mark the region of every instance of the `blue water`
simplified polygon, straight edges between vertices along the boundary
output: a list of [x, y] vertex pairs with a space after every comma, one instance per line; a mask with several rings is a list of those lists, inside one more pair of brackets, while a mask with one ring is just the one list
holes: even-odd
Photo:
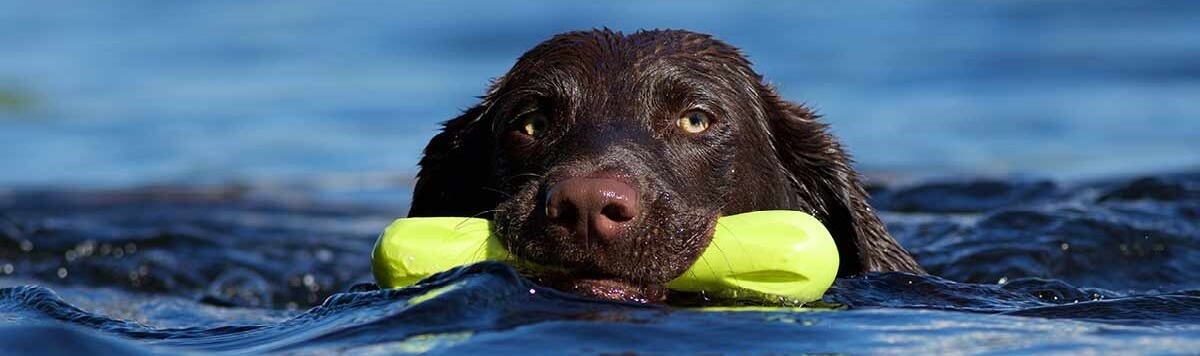
[[[766, 4], [645, 2], [616, 5], [539, 1], [504, 4], [447, 2], [409, 4], [370, 2], [108, 2], [0, 1], [0, 341], [0, 353], [324, 352], [702, 353], [841, 352], [849, 353], [1040, 352], [1195, 353], [1200, 347], [1200, 119], [1200, 3], [1185, 1], [935, 1]], [[371, 291], [367, 256], [376, 235], [391, 219], [404, 215], [418, 152], [440, 122], [473, 103], [490, 78], [502, 74], [524, 50], [556, 32], [602, 26], [623, 30], [669, 27], [709, 32], [742, 48], [786, 97], [818, 107], [872, 179], [873, 202], [897, 239], [935, 276], [881, 274], [839, 281], [820, 304], [808, 309], [682, 309], [585, 300], [532, 285], [501, 264], [477, 265], [434, 278], [416, 289]]]
[[372, 2], [212, 1], [165, 4], [158, 2], [89, 2], [67, 6], [53, 1], [0, 1], [0, 89], [29, 97], [22, 109], [0, 109], [0, 184], [117, 186], [141, 183], [247, 180], [300, 181], [347, 179], [375, 182], [380, 172], [411, 174], [421, 146], [441, 122], [474, 103], [490, 78], [503, 74], [523, 51], [559, 31], [605, 26], [627, 31], [642, 28], [684, 28], [711, 33], [744, 49], [759, 69], [789, 99], [806, 102], [823, 112], [866, 170], [908, 175], [1025, 174], [1073, 178], [1200, 166], [1200, 140], [1200, 36], [1195, 36], [1200, 5], [1193, 1], [1113, 2], [1081, 1], [931, 1], [774, 4], [642, 2], [620, 5], [543, 1], [508, 4], [449, 2], [406, 4]]

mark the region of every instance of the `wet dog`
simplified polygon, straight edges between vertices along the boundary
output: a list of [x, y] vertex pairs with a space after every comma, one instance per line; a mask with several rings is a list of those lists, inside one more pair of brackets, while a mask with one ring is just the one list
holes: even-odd
[[561, 33], [526, 52], [508, 73], [496, 79], [480, 103], [450, 121], [426, 146], [409, 216], [478, 216], [492, 219], [498, 236], [509, 251], [526, 260], [558, 268], [538, 275], [540, 281], [561, 290], [602, 298], [657, 302], [668, 297], [663, 284], [683, 273], [709, 244], [717, 217], [751, 211], [779, 209], [806, 211], [821, 220], [834, 236], [841, 256], [840, 277], [871, 271], [923, 272], [913, 258], [892, 239], [870, 206], [847, 154], [814, 112], [779, 97], [737, 49], [707, 35], [679, 30], [642, 31], [627, 35], [607, 30]]

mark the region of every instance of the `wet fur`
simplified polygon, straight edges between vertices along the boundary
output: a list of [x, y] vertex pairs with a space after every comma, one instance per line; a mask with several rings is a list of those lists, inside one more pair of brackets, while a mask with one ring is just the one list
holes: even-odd
[[[737, 49], [703, 34], [673, 30], [642, 31], [628, 35], [606, 30], [561, 33], [524, 54], [507, 74], [495, 80], [481, 102], [452, 120], [427, 144], [409, 216], [478, 216], [493, 219], [500, 238], [513, 253], [539, 263], [561, 267], [577, 278], [621, 281], [633, 286], [662, 284], [686, 270], [709, 243], [716, 217], [750, 211], [780, 209], [807, 211], [825, 223], [835, 238], [841, 255], [840, 276], [851, 276], [867, 271], [897, 271], [924, 273], [910, 255], [892, 239], [869, 205], [849, 156], [814, 113], [782, 98], [755, 73]], [[624, 180], [641, 192], [643, 212], [625, 240], [607, 244], [573, 241], [570, 234], [549, 225], [541, 211], [545, 192], [555, 183], [570, 177], [598, 175]], [[514, 133], [513, 117], [531, 105], [551, 117], [546, 134], [532, 141]], [[697, 106], [711, 113], [715, 123], [702, 135], [684, 135], [672, 124], [681, 112]]]

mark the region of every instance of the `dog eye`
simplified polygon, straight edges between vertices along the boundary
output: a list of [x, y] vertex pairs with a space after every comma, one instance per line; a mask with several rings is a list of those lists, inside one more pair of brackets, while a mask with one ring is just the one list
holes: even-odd
[[710, 125], [710, 119], [707, 114], [698, 110], [692, 110], [687, 112], [678, 119], [676, 124], [686, 132], [692, 134], [697, 134], [705, 131]]
[[525, 134], [531, 136], [538, 136], [543, 132], [547, 125], [547, 118], [539, 112], [530, 112], [519, 117], [520, 123], [520, 131]]

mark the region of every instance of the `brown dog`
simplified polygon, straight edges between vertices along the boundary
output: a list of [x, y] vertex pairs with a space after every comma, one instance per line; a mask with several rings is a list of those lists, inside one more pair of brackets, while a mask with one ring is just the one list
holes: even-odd
[[612, 299], [660, 301], [667, 297], [663, 284], [688, 269], [710, 242], [718, 216], [761, 210], [784, 209], [806, 211], [821, 220], [834, 236], [841, 256], [840, 277], [868, 271], [896, 271], [924, 273], [911, 256], [892, 239], [870, 206], [847, 154], [814, 113], [779, 97], [750, 66], [737, 49], [703, 34], [674, 30], [641, 31], [627, 36], [607, 29], [559, 34], [524, 54], [508, 73], [494, 81], [481, 103], [448, 122], [426, 147], [409, 216], [478, 216], [493, 219], [498, 236], [512, 253], [538, 264], [561, 267], [553, 276], [544, 272], [541, 281], [564, 291]]

